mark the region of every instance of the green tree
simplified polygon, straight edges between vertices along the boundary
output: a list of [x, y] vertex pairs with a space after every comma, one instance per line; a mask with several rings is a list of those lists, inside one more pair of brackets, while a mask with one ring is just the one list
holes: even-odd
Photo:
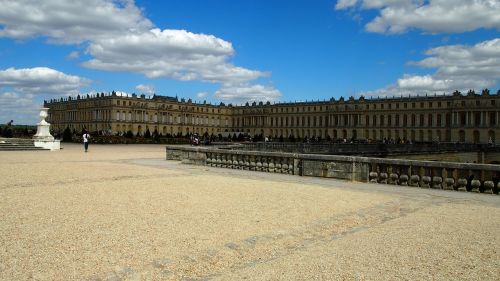
[[65, 127], [67, 128], [63, 131], [63, 142], [72, 142], [72, 133], [69, 127]]

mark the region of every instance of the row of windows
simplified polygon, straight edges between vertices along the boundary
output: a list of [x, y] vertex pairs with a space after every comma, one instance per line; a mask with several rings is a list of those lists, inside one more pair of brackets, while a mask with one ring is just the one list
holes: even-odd
[[[332, 115], [331, 120], [326, 116], [301, 116], [279, 117], [262, 117], [264, 116], [241, 118], [236, 118], [236, 127], [247, 126], [282, 126], [286, 127], [291, 126], [329, 126], [330, 122], [334, 126], [358, 126], [362, 117], [358, 114], [350, 115]], [[418, 126], [422, 127], [427, 126], [431, 127], [436, 126], [450, 126], [452, 123], [452, 113], [444, 114], [422, 114], [384, 115], [365, 115], [365, 126]], [[478, 112], [474, 112], [468, 115], [466, 112], [459, 112], [457, 118], [454, 123], [464, 126], [469, 125], [479, 126], [483, 124], [494, 125], [498, 124], [498, 112], [488, 112], [484, 113]]]
[[[171, 123], [182, 123], [198, 125], [220, 125], [220, 119], [213, 117], [210, 118], [207, 116], [202, 117], [198, 116], [183, 116], [168, 114], [162, 114], [159, 119], [157, 114], [151, 116], [152, 122]], [[116, 121], [135, 121], [142, 122], [140, 121], [149, 122], [150, 120], [150, 116], [147, 112], [143, 114], [134, 114], [134, 115], [130, 112], [116, 112]], [[225, 126], [228, 126], [228, 118], [225, 118]]]
[[[215, 109], [216, 108], [196, 107], [193, 106], [189, 107], [185, 106], [183, 107], [179, 105], [165, 104], [163, 104], [158, 107], [159, 108], [165, 109], [165, 108], [177, 110], [177, 109], [184, 110], [189, 110], [195, 112], [204, 112], [209, 113], [207, 112], [216, 113], [220, 113], [221, 111], [219, 108]], [[148, 106], [148, 103], [132, 103], [132, 101], [127, 101], [123, 100], [123, 101], [118, 100], [117, 103], [118, 106], [135, 106], [139, 107], [144, 108]]]
[[[452, 101], [447, 101], [446, 103], [439, 101], [430, 102], [393, 103], [366, 104], [366, 110], [387, 109], [407, 109], [409, 108], [414, 109], [418, 108], [423, 109], [442, 108], [445, 103], [447, 108], [452, 106]], [[305, 107], [289, 107], [271, 108], [269, 113], [293, 113], [317, 111], [317, 110], [322, 113], [323, 109], [328, 110], [330, 106], [309, 106]], [[475, 100], [473, 104], [468, 103], [465, 101], [461, 101], [460, 105], [463, 107], [470, 106], [470, 105], [481, 106], [481, 100]], [[243, 109], [236, 112], [238, 114], [249, 114], [253, 113], [251, 109]], [[348, 108], [346, 109], [353, 110], [364, 110], [364, 108], [355, 104], [353, 108]], [[341, 106], [337, 105], [332, 108], [335, 110], [345, 110], [346, 106]], [[497, 104], [495, 100], [490, 100], [489, 104], [493, 106]]]

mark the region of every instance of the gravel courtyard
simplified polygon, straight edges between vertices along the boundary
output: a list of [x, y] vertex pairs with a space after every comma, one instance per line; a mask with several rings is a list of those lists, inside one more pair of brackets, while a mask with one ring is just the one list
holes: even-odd
[[84, 154], [82, 145], [64, 143], [62, 151], [0, 152], [0, 280], [273, 280], [500, 280], [500, 196], [346, 182], [342, 181], [186, 165], [165, 160], [165, 147], [161, 145], [90, 145], [89, 152]]

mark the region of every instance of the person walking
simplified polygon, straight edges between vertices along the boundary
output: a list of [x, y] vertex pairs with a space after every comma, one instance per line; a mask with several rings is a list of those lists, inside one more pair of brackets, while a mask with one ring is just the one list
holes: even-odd
[[83, 136], [82, 134], [83, 140], [85, 151], [86, 153], [88, 150], [88, 148], [90, 136], [87, 132], [88, 131], [84, 131]]

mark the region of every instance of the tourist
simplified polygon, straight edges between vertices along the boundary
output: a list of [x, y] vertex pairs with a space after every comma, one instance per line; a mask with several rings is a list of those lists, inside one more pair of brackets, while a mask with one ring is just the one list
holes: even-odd
[[13, 129], [12, 131], [13, 120], [11, 120], [6, 124], [6, 128], [4, 128], [3, 133], [4, 133], [4, 137], [8, 138], [12, 138], [13, 136]]
[[88, 150], [88, 148], [90, 136], [87, 132], [88, 131], [84, 131], [83, 136], [82, 134], [83, 140], [85, 151], [86, 153]]

